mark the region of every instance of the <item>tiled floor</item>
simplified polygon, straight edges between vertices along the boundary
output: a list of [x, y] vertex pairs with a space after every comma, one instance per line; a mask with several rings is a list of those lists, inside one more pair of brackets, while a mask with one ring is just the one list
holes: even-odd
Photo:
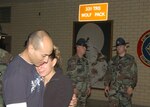
[[[92, 100], [92, 99], [88, 100], [87, 105], [86, 107], [108, 107], [108, 102], [107, 101]], [[133, 107], [146, 107], [146, 106], [137, 106], [137, 105], [133, 105]], [[148, 107], [148, 106], [147, 107]]]

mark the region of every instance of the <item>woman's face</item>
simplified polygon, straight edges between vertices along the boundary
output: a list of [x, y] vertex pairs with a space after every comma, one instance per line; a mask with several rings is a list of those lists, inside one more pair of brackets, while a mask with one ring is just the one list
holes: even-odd
[[46, 62], [41, 65], [37, 67], [36, 68], [37, 71], [40, 76], [44, 77], [51, 73], [51, 72], [54, 68], [55, 64], [55, 60], [57, 59], [53, 59], [53, 61], [50, 57], [48, 60], [48, 62]]

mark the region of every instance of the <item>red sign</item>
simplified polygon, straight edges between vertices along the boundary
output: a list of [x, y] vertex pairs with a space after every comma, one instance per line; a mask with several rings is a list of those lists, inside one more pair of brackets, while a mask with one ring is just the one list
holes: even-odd
[[138, 42], [137, 49], [137, 53], [139, 58], [143, 64], [149, 67], [150, 67], [150, 30], [147, 31], [143, 34], [142, 35], [139, 40]]

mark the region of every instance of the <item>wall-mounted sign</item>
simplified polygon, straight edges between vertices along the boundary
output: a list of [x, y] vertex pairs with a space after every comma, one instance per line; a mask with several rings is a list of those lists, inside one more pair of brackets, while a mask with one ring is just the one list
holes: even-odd
[[150, 67], [150, 30], [149, 30], [145, 32], [140, 38], [138, 42], [137, 48], [137, 52], [138, 56], [143, 64], [149, 67]]
[[79, 6], [79, 21], [106, 21], [108, 18], [108, 3], [96, 3], [94, 4], [83, 4]]

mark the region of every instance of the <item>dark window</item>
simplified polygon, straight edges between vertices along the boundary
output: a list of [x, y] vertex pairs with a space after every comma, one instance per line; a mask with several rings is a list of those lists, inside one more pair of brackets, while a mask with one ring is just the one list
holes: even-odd
[[0, 7], [0, 23], [10, 23], [11, 21], [11, 7]]

